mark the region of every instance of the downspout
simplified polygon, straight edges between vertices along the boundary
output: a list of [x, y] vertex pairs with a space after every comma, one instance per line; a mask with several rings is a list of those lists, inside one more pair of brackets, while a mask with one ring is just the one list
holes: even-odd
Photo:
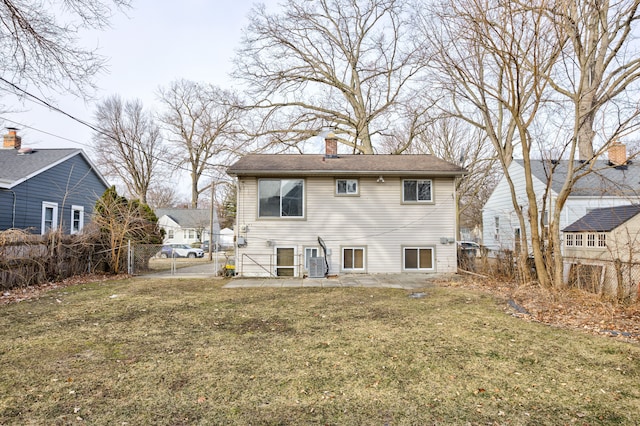
[[241, 276], [242, 272], [242, 263], [238, 256], [238, 243], [240, 228], [240, 220], [239, 216], [240, 208], [240, 202], [241, 198], [240, 193], [240, 182], [239, 177], [236, 176], [235, 180], [236, 190], [236, 214], [234, 234], [234, 245], [235, 271], [236, 275]]
[[16, 200], [16, 194], [13, 190], [2, 188], [0, 188], [1, 190], [11, 192], [13, 196], [12, 215], [11, 224], [11, 228], [15, 228], [15, 220]]
[[322, 238], [318, 236], [318, 242], [322, 248], [324, 253], [325, 265], [325, 274], [324, 272], [325, 277], [327, 277], [329, 273], [329, 264], [327, 258], [327, 249], [325, 244]]

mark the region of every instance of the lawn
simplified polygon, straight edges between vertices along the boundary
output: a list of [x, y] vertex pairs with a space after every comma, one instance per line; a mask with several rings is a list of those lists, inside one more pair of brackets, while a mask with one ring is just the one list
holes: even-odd
[[424, 297], [416, 298], [405, 290], [354, 288], [297, 288], [221, 289], [224, 281], [127, 279], [71, 286], [46, 293], [40, 299], [0, 306], [0, 424], [90, 424], [94, 425], [191, 424], [305, 424], [340, 425], [467, 424], [581, 424], [637, 424], [640, 419], [640, 345], [526, 321], [512, 316], [505, 302], [486, 293], [462, 288], [431, 287], [423, 289]]

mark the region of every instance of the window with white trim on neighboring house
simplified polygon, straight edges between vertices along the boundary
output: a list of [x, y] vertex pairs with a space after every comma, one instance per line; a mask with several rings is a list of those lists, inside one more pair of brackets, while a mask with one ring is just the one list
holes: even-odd
[[574, 245], [574, 235], [569, 233], [565, 234], [565, 245], [568, 247], [573, 247]]
[[598, 240], [597, 245], [599, 248], [603, 248], [606, 247], [606, 233], [599, 233], [598, 236]]
[[579, 234], [575, 234], [575, 246], [578, 247], [582, 247], [583, 245], [583, 235], [578, 233]]
[[84, 206], [73, 205], [71, 209], [71, 225], [70, 234], [76, 234], [81, 232], [84, 226]]
[[42, 201], [42, 210], [41, 233], [42, 235], [46, 234], [48, 231], [53, 230], [58, 228], [58, 205], [57, 203]]

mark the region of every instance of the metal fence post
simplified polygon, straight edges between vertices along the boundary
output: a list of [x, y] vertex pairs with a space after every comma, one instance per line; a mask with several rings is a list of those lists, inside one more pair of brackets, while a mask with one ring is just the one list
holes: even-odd
[[132, 251], [131, 240], [128, 240], [128, 245], [127, 264], [127, 271], [129, 275], [133, 275], [133, 260], [132, 262], [133, 255]]

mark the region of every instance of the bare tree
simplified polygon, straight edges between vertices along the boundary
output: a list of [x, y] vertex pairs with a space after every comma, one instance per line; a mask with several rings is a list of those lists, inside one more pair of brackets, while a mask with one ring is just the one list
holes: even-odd
[[[447, 77], [456, 107], [453, 112], [487, 132], [499, 156], [520, 224], [522, 245], [521, 260], [529, 253], [527, 228], [532, 236], [530, 241], [539, 282], [543, 285], [563, 286], [563, 266], [559, 232], [561, 212], [574, 186], [585, 175], [593, 172], [591, 160], [617, 137], [636, 128], [638, 108], [625, 100], [627, 89], [638, 79], [636, 57], [627, 57], [629, 37], [636, 17], [637, 2], [618, 2], [613, 5], [609, 2], [549, 0], [503, 2], [491, 0], [469, 0], [462, 2], [450, 2], [452, 12], [441, 19], [447, 43], [441, 43], [440, 69]], [[587, 162], [568, 161], [561, 189], [551, 196], [554, 162], [549, 162], [549, 176], [544, 194], [537, 194], [533, 187], [531, 160], [536, 147], [545, 159], [549, 152], [572, 161], [578, 151]], [[508, 165], [516, 149], [522, 157], [525, 174], [527, 211], [522, 212], [508, 169]], [[603, 147], [594, 155], [595, 130], [593, 118], [607, 107], [613, 114], [609, 118], [604, 114], [600, 137]], [[544, 126], [553, 115], [574, 118], [562, 123], [563, 127]], [[534, 139], [533, 128], [548, 141], [555, 139], [560, 142], [555, 148]], [[550, 212], [548, 240], [542, 231], [545, 217], [538, 212]], [[558, 93], [569, 97], [573, 101], [568, 105], [558, 98]]]
[[[375, 152], [374, 138], [394, 133], [394, 125], [400, 117], [404, 116], [417, 89], [418, 80], [426, 68], [425, 50], [414, 36], [412, 24], [414, 17], [408, 1], [394, 0], [327, 0], [309, 1], [287, 0], [281, 6], [282, 13], [269, 13], [263, 4], [254, 8], [236, 62], [235, 76], [247, 82], [253, 99], [253, 107], [264, 113], [252, 135], [257, 136], [270, 135], [274, 142], [293, 146], [318, 134], [321, 128], [332, 128], [341, 142], [356, 152], [371, 154]], [[424, 116], [418, 112], [413, 114], [419, 121]], [[414, 135], [401, 135], [407, 140], [412, 140]], [[396, 146], [405, 148], [410, 144], [404, 143]]]
[[[529, 251], [527, 229], [531, 232], [531, 244], [539, 280], [544, 287], [552, 284], [546, 270], [538, 218], [538, 199], [534, 189], [531, 170], [531, 151], [534, 144], [530, 130], [545, 102], [546, 81], [543, 77], [555, 64], [561, 48], [553, 37], [555, 32], [539, 8], [494, 0], [467, 0], [462, 2], [451, 1], [434, 12], [438, 18], [435, 26], [427, 26], [439, 48], [437, 64], [443, 80], [440, 85], [452, 100], [453, 106], [447, 112], [484, 131], [493, 145], [510, 189], [511, 196], [522, 234], [522, 243], [519, 259], [524, 278], [528, 280], [528, 270], [525, 266]], [[524, 163], [528, 211], [522, 212], [519, 199], [523, 194], [517, 194], [509, 169], [516, 148], [521, 152]]]
[[[630, 89], [635, 86], [640, 78], [640, 50], [633, 46], [637, 38], [640, 0], [557, 0], [548, 10], [549, 16], [563, 40], [565, 48], [560, 59], [564, 66], [556, 69], [555, 73], [549, 75], [551, 84], [556, 91], [570, 100], [574, 107], [574, 136], [577, 140], [580, 160], [590, 160], [599, 154], [593, 150], [596, 139], [596, 120], [600, 112], [613, 104], [615, 111], [607, 111], [610, 117], [606, 120], [617, 119], [620, 123], [612, 123], [622, 134], [638, 116], [637, 97], [631, 95]], [[611, 141], [611, 137], [604, 136], [604, 142]]]
[[147, 196], [147, 201], [148, 205], [154, 209], [161, 208], [166, 208], [173, 207], [177, 204], [178, 200], [175, 186], [166, 185], [162, 184], [152, 184], [148, 191]]
[[468, 174], [456, 181], [456, 203], [458, 207], [459, 221], [460, 225], [471, 229], [482, 226], [482, 209], [496, 184], [499, 174], [496, 166], [498, 161], [494, 154], [493, 147], [489, 141], [486, 133], [462, 120], [451, 117], [442, 117], [426, 129], [415, 142], [408, 151], [412, 153], [430, 154], [466, 168]]
[[234, 94], [211, 85], [202, 84], [186, 80], [177, 80], [166, 89], [160, 88], [159, 95], [165, 109], [160, 118], [169, 135], [169, 141], [177, 148], [181, 166], [186, 167], [189, 171], [191, 182], [191, 208], [197, 208], [200, 194], [209, 189], [209, 183], [202, 184], [201, 179], [206, 173], [212, 176], [222, 173], [220, 169], [229, 163], [229, 154], [235, 152], [235, 143], [233, 139], [239, 114], [238, 102]]
[[130, 196], [137, 198], [143, 203], [147, 204], [147, 195], [153, 181], [163, 176], [163, 160], [167, 155], [168, 149], [163, 143], [159, 129], [150, 113], [143, 111], [143, 106], [141, 100], [123, 101], [119, 96], [114, 95], [99, 103], [95, 114], [96, 126], [100, 131], [94, 134], [94, 150], [97, 156], [99, 167], [106, 176], [115, 177], [121, 180], [125, 185]]
[[[10, 85], [33, 85], [38, 88], [56, 89], [60, 92], [84, 93], [86, 89], [92, 87], [91, 79], [104, 66], [104, 59], [94, 51], [82, 47], [79, 42], [79, 32], [86, 28], [100, 29], [105, 28], [114, 11], [129, 7], [131, 0], [51, 0], [33, 1], [5, 0], [0, 3], [0, 68], [2, 72], [1, 80]], [[4, 90], [12, 90], [7, 85]]]

